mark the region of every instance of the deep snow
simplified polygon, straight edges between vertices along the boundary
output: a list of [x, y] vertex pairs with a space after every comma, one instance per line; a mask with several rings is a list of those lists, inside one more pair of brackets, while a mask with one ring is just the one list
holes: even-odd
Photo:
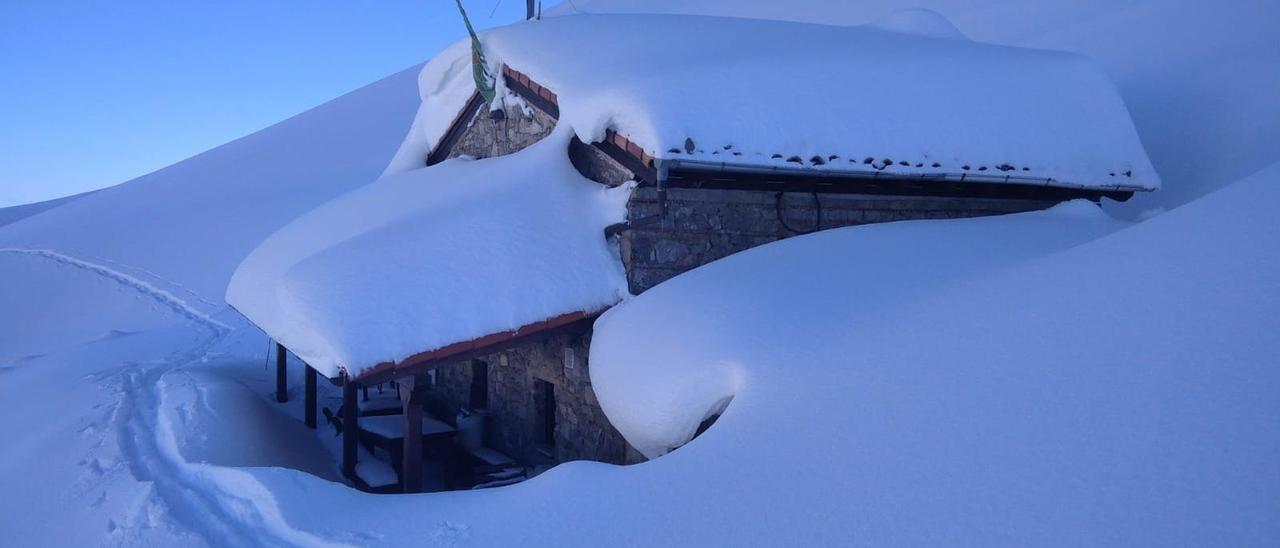
[[806, 0], [739, 2], [720, 0], [572, 0], [546, 10], [547, 16], [575, 13], [674, 13], [763, 18], [836, 25], [858, 25], [879, 21], [904, 8], [929, 9], [947, 17], [959, 31], [975, 41], [1076, 52], [1096, 59], [1114, 82], [1129, 109], [1147, 152], [1164, 183], [1161, 192], [1140, 195], [1125, 204], [1110, 204], [1108, 208], [1127, 218], [1169, 210], [1280, 161], [1280, 100], [1280, 48], [1275, 47], [1274, 29], [1280, 26], [1280, 4], [1270, 0], [1225, 0], [1211, 3], [1186, 0], [1088, 0], [1029, 2], [1018, 0], [859, 0]]
[[[750, 250], [680, 276], [610, 311], [598, 323], [591, 354], [593, 382], [608, 416], [634, 444], [653, 453], [683, 441], [707, 412], [733, 397], [724, 415], [704, 436], [667, 457], [681, 479], [718, 492], [701, 499], [708, 507], [736, 501], [733, 539], [792, 539], [757, 523], [815, 528], [817, 536], [872, 544], [1161, 545], [1266, 545], [1280, 537], [1280, 364], [1280, 318], [1280, 223], [1272, 213], [1280, 203], [1280, 165], [1156, 219], [1071, 248], [1070, 239], [1108, 222], [1072, 203], [1049, 212], [994, 219], [897, 223], [828, 231]], [[718, 464], [747, 479], [742, 485], [716, 485], [696, 476]]]
[[573, 312], [597, 313], [629, 295], [620, 258], [605, 237], [605, 227], [624, 221], [630, 185], [611, 189], [582, 177], [569, 162], [567, 152], [570, 134], [562, 129], [516, 154], [483, 160], [456, 159], [385, 178], [336, 199], [283, 228], [254, 250], [237, 270], [227, 291], [227, 302], [321, 373], [336, 378], [341, 370], [353, 376], [382, 363], [397, 363], [411, 355], [521, 327]]
[[[375, 179], [404, 135], [417, 104], [414, 83], [419, 67], [414, 67], [259, 132], [138, 179], [44, 208], [9, 208], [2, 212], [12, 222], [0, 227], [0, 398], [15, 426], [0, 452], [0, 522], [9, 545], [197, 545], [208, 542], [273, 543], [261, 530], [243, 524], [243, 513], [219, 510], [221, 503], [199, 482], [189, 482], [182, 466], [159, 450], [157, 381], [167, 370], [204, 363], [207, 348], [219, 340], [233, 349], [232, 367], [220, 367], [215, 375], [241, 395], [225, 400], [227, 407], [207, 408], [214, 423], [270, 424], [270, 420], [243, 405], [245, 395], [265, 402], [264, 340], [220, 299], [238, 262], [270, 233], [323, 202]], [[218, 438], [219, 444], [266, 456], [252, 462], [295, 463], [270, 441]], [[270, 439], [286, 434], [272, 429]]]
[[[376, 178], [416, 107], [414, 69], [262, 132], [138, 180], [0, 227], [0, 247], [50, 250], [102, 268], [85, 269], [30, 253], [0, 253], [0, 398], [12, 428], [0, 454], [0, 523], [12, 545], [318, 544], [324, 541], [369, 544], [633, 543], [644, 544], [933, 541], [937, 544], [1276, 544], [1277, 478], [1276, 294], [1276, 167], [1199, 202], [1193, 199], [1279, 161], [1276, 84], [1280, 79], [1280, 50], [1270, 46], [1278, 15], [1274, 2], [973, 2], [918, 1], [943, 13], [974, 40], [1080, 51], [1099, 59], [1125, 99], [1166, 188], [1130, 202], [1135, 209], [1189, 205], [1072, 250], [973, 270], [967, 278], [912, 289], [913, 302], [891, 307], [892, 294], [876, 298], [893, 312], [861, 324], [870, 330], [806, 338], [802, 352], [775, 347], [745, 358], [725, 416], [701, 438], [648, 464], [626, 468], [573, 462], [511, 489], [406, 497], [372, 497], [288, 468], [225, 468], [232, 462], [305, 466], [289, 445], [231, 437], [245, 426], [279, 424], [264, 437], [302, 436], [300, 420], [278, 421], [271, 414], [296, 414], [297, 406], [270, 403], [263, 337], [239, 321], [218, 299], [238, 261], [266, 235], [324, 201]], [[677, 8], [861, 24], [885, 16], [898, 1], [753, 3], [689, 0]], [[679, 333], [651, 323], [641, 337], [685, 341], [709, 357], [739, 333]], [[235, 329], [221, 334], [160, 300], [148, 285]], [[173, 429], [196, 388], [214, 394], [187, 419], [226, 428]], [[609, 321], [671, 307], [679, 305], [657, 297], [620, 308]], [[809, 368], [834, 374], [810, 385], [761, 383]], [[850, 373], [808, 358], [846, 343]], [[192, 464], [195, 447], [240, 447], [256, 458], [231, 454]], [[799, 419], [785, 424], [757, 414], [771, 401]], [[755, 429], [756, 420], [807, 443], [788, 445]], [[632, 435], [678, 440], [661, 420], [653, 431], [632, 429]], [[834, 401], [861, 414], [825, 414], [815, 405]], [[627, 0], [573, 0], [584, 9]], [[719, 371], [691, 362], [714, 383]], [[790, 254], [790, 242], [760, 252]], [[644, 3], [651, 10], [676, 8], [657, 0]], [[944, 242], [949, 224], [931, 223]], [[136, 287], [110, 271], [147, 283]]]
[[[1280, 202], [1280, 167], [1138, 226], [1125, 227], [1086, 204], [1067, 204], [1054, 211], [988, 219], [908, 222], [830, 231], [771, 244], [688, 273], [605, 313], [592, 346], [593, 380], [609, 414], [636, 444], [658, 449], [682, 441], [688, 425], [732, 395], [719, 421], [703, 436], [656, 460], [627, 468], [584, 462], [566, 463], [522, 484], [498, 490], [390, 497], [364, 494], [284, 468], [240, 468], [202, 476], [201, 494], [236, 502], [241, 520], [281, 537], [386, 545], [423, 541], [447, 544], [503, 545], [553, 539], [557, 545], [638, 544], [881, 544], [1066, 545], [1199, 544], [1268, 545], [1280, 535], [1273, 517], [1279, 508], [1280, 389], [1275, 366], [1278, 299], [1280, 224], [1269, 214]], [[912, 255], [899, 252], [904, 240], [913, 243]]]
[[414, 67], [263, 130], [129, 182], [98, 191], [24, 220], [0, 227], [0, 246], [49, 249], [87, 261], [109, 265], [177, 294], [197, 295], [208, 301], [205, 312], [226, 310], [221, 298], [235, 265], [267, 236], [296, 217], [341, 194], [375, 180], [409, 125], [417, 102], [411, 85], [419, 68]]
[[[952, 35], [940, 40], [937, 20], [908, 13], [864, 27], [843, 27], [719, 17], [612, 15], [559, 17], [485, 31], [482, 36], [491, 73], [499, 74], [504, 63], [558, 94], [561, 124], [571, 127], [584, 143], [603, 140], [606, 129], [615, 129], [657, 159], [735, 164], [757, 168], [941, 176], [954, 180], [986, 180], [1111, 189], [1155, 189], [1161, 186], [1114, 86], [1094, 62], [1074, 54], [979, 44]], [[424, 105], [418, 122], [398, 154], [393, 170], [421, 165], [449, 121], [440, 112], [459, 112], [471, 90], [468, 49], [454, 46], [430, 62], [420, 78]], [[584, 49], [581, 44], [608, 44]]]
[[39, 202], [0, 208], [0, 226], [4, 226], [68, 203], [93, 193], [89, 192]]

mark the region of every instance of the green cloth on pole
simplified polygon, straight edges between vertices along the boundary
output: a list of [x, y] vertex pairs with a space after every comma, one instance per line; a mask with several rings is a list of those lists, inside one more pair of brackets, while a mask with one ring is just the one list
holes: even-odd
[[477, 90], [487, 105], [491, 104], [496, 96], [494, 81], [493, 77], [489, 74], [482, 46], [462, 4], [461, 0], [455, 0], [458, 8], [462, 16], [472, 42], [472, 54], [473, 76]]

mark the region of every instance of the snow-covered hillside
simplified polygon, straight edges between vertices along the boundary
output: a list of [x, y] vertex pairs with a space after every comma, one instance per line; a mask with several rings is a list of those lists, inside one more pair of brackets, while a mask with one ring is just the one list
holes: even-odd
[[[633, 467], [571, 462], [508, 489], [401, 496], [368, 495], [338, 483], [332, 435], [304, 429], [298, 406], [270, 402], [265, 338], [222, 302], [229, 278], [244, 256], [284, 224], [380, 176], [408, 129], [418, 105], [418, 69], [408, 70], [267, 129], [136, 180], [0, 225], [0, 398], [8, 427], [0, 457], [0, 519], [5, 545], [470, 545], [729, 544], [1276, 545], [1280, 537], [1280, 342], [1280, 219], [1280, 49], [1271, 44], [1280, 15], [1275, 2], [1081, 1], [921, 0], [973, 40], [1080, 51], [1099, 60], [1120, 89], [1165, 188], [1112, 210], [1126, 218], [1156, 207], [1170, 212], [1133, 225], [1078, 203], [1039, 213], [988, 219], [895, 223], [817, 233], [758, 248], [685, 274], [610, 311], [598, 322], [590, 360], [601, 405], [632, 444], [659, 458]], [[853, 24], [882, 20], [906, 1], [575, 0], [548, 12], [663, 11]], [[927, 17], [891, 19], [887, 26], [938, 34]], [[703, 417], [724, 412], [705, 434], [682, 446]]]
[[[328, 199], [375, 179], [410, 124], [417, 102], [413, 84], [418, 69], [412, 68], [259, 132], [125, 184], [57, 203], [0, 210], [13, 221], [0, 229], [0, 402], [7, 403], [10, 423], [20, 426], [0, 450], [0, 519], [8, 545], [196, 544], [225, 534], [225, 525], [196, 526], [212, 511], [198, 501], [199, 495], [180, 485], [155, 444], [155, 394], [148, 390], [168, 368], [204, 357], [214, 340], [239, 341], [240, 334], [227, 337], [227, 324], [243, 325], [221, 299], [230, 275], [243, 256], [274, 230]], [[218, 377], [265, 409], [265, 402], [224, 372]], [[262, 351], [260, 335], [244, 332], [254, 342], [240, 350], [245, 356]], [[254, 418], [252, 407], [220, 410]], [[263, 454], [251, 438], [247, 453]]]
[[16, 222], [51, 209], [64, 205], [82, 197], [89, 195], [90, 192], [39, 202], [3, 208], [0, 208], [0, 226], [2, 226]]
[[215, 299], [221, 296], [233, 269], [255, 245], [280, 226], [333, 197], [372, 181], [387, 163], [408, 127], [418, 102], [413, 87], [417, 69], [411, 68], [271, 127], [137, 179], [84, 196], [59, 207], [6, 226], [0, 232], [0, 247], [44, 247], [87, 260], [119, 263], [158, 282], [184, 286], [202, 296]]
[[[157, 302], [155, 295], [163, 294], [158, 307], [239, 320], [221, 299], [233, 271], [246, 254], [275, 230], [325, 201], [377, 178], [411, 122], [417, 102], [413, 86], [418, 68], [411, 68], [271, 127], [143, 177], [72, 200], [0, 227], [0, 264], [7, 282], [0, 290], [5, 310], [0, 338], [0, 363], [84, 339], [71, 333], [99, 333], [122, 328], [121, 308], [100, 304], [87, 286], [101, 290], [120, 287], [147, 302]], [[79, 273], [73, 277], [17, 274], [59, 265]], [[53, 324], [29, 318], [75, 318]]]

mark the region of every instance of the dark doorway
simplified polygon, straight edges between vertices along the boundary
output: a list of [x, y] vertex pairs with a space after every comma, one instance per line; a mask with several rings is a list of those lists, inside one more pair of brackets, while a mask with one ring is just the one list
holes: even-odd
[[488, 364], [481, 360], [471, 360], [472, 371], [469, 407], [473, 410], [480, 410], [488, 408]]
[[555, 390], [554, 384], [540, 379], [535, 379], [534, 385], [535, 389], [534, 400], [536, 407], [537, 423], [536, 440], [538, 444], [548, 448], [555, 447], [556, 407]]

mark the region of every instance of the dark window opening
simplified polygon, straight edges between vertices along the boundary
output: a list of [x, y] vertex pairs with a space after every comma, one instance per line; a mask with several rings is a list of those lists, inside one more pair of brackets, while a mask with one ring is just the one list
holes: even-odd
[[702, 434], [712, 426], [717, 420], [721, 416], [718, 414], [716, 414], [702, 421], [699, 425], [693, 437], [695, 439]]
[[481, 360], [472, 360], [471, 363], [472, 374], [469, 407], [474, 410], [488, 409], [488, 364]]
[[554, 447], [555, 443], [556, 411], [556, 402], [554, 388], [552, 383], [539, 379], [535, 379], [535, 387], [534, 402], [536, 406], [537, 424], [536, 441], [546, 447]]

